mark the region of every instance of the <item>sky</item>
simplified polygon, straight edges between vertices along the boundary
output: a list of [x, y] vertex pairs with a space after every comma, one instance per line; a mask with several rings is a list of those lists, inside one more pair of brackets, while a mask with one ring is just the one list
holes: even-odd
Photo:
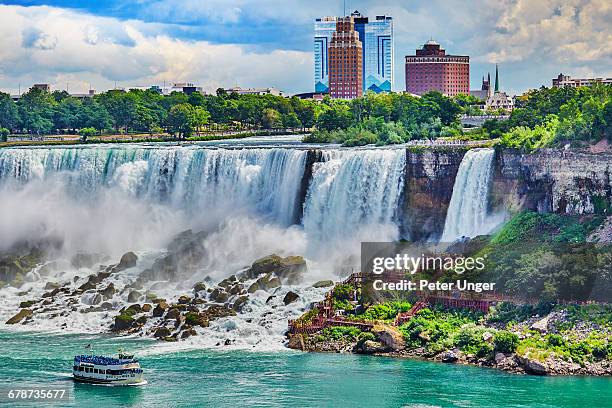
[[[102, 91], [116, 87], [145, 86], [174, 82], [192, 82], [211, 92], [219, 87], [275, 87], [291, 94], [313, 91], [313, 24], [316, 17], [344, 14], [342, 0], [73, 0], [48, 0], [0, 1], [0, 90], [13, 93], [29, 88], [33, 83], [51, 83], [54, 89], [67, 89], [71, 92], [84, 92], [91, 88]], [[472, 89], [480, 88], [481, 76], [494, 73], [495, 63], [499, 64], [501, 89], [514, 95], [542, 85], [550, 86], [552, 78], [562, 72], [575, 77], [612, 77], [612, 0], [383, 0], [369, 1], [347, 0], [347, 13], [356, 9], [366, 16], [389, 15], [394, 18], [395, 68], [394, 91], [405, 90], [403, 58], [432, 37], [451, 54], [471, 56], [470, 75]]]

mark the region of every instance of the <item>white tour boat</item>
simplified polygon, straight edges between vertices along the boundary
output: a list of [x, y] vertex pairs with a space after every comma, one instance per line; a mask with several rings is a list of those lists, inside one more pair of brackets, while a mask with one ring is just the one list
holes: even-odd
[[111, 385], [141, 385], [146, 384], [139, 362], [131, 355], [120, 352], [117, 358], [104, 356], [88, 355], [80, 355], [74, 357], [73, 372], [73, 377], [75, 381], [85, 383]]

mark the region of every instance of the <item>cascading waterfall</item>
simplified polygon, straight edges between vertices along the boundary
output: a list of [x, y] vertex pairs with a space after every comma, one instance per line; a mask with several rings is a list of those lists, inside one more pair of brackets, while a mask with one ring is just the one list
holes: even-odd
[[294, 222], [298, 191], [304, 171], [306, 151], [293, 149], [225, 149], [120, 147], [109, 148], [5, 149], [0, 152], [0, 183], [13, 179], [23, 183], [39, 180], [45, 180], [61, 175], [67, 179], [68, 189], [75, 197], [88, 196], [103, 188], [117, 187], [131, 196], [165, 204], [191, 212], [195, 210], [200, 212], [220, 208], [248, 208], [282, 225], [289, 225]]
[[362, 230], [371, 226], [382, 227], [393, 232], [377, 236], [370, 234], [366, 239], [372, 240], [397, 238], [398, 233], [395, 218], [400, 196], [404, 186], [405, 154], [404, 149], [369, 149], [365, 150], [327, 150], [323, 152], [323, 162], [314, 164], [313, 175], [304, 206], [304, 228], [308, 235], [319, 240], [350, 237]]
[[465, 155], [461, 163], [454, 183], [452, 196], [448, 210], [441, 242], [451, 242], [462, 237], [472, 237], [490, 232], [497, 222], [488, 217], [488, 197], [492, 173], [492, 165], [495, 153], [493, 149], [471, 149]]

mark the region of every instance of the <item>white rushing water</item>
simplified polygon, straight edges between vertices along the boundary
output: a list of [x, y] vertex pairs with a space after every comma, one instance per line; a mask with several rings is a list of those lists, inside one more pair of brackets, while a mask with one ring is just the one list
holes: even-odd
[[490, 217], [488, 210], [488, 199], [492, 174], [492, 166], [495, 153], [493, 149], [470, 149], [465, 155], [461, 163], [454, 183], [452, 197], [449, 205], [441, 242], [451, 242], [462, 237], [472, 237], [490, 232], [498, 223], [498, 217]]

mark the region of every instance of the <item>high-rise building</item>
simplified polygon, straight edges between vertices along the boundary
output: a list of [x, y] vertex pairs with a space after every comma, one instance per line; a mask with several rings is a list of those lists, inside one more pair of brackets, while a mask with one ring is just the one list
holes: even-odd
[[405, 57], [406, 86], [406, 91], [413, 94], [421, 95], [430, 91], [438, 91], [446, 95], [451, 96], [459, 94], [469, 94], [469, 56], [447, 55], [444, 49], [437, 42], [430, 40], [423, 45], [422, 49], [416, 49], [416, 55], [410, 55]]
[[337, 18], [336, 25], [336, 31], [333, 33], [328, 52], [329, 84], [329, 94], [334, 98], [353, 99], [363, 95], [363, 50], [362, 43], [359, 39], [359, 35], [355, 30], [355, 22], [353, 17]]
[[326, 93], [329, 89], [328, 52], [333, 34], [336, 30], [336, 17], [323, 17], [325, 18], [315, 20], [315, 36], [314, 51], [315, 73], [315, 92]]
[[[388, 16], [377, 16], [373, 19], [362, 16], [360, 12], [356, 11], [351, 14], [354, 20], [354, 30], [358, 33], [362, 46], [362, 80], [363, 92], [372, 91], [378, 93], [391, 91], [393, 86], [393, 76], [394, 72], [393, 65], [394, 54], [393, 37], [393, 18]], [[315, 71], [315, 92], [329, 92], [329, 83], [328, 69], [329, 65], [328, 51], [332, 36], [336, 29], [337, 17], [324, 17], [315, 21], [315, 44], [314, 49]]]

